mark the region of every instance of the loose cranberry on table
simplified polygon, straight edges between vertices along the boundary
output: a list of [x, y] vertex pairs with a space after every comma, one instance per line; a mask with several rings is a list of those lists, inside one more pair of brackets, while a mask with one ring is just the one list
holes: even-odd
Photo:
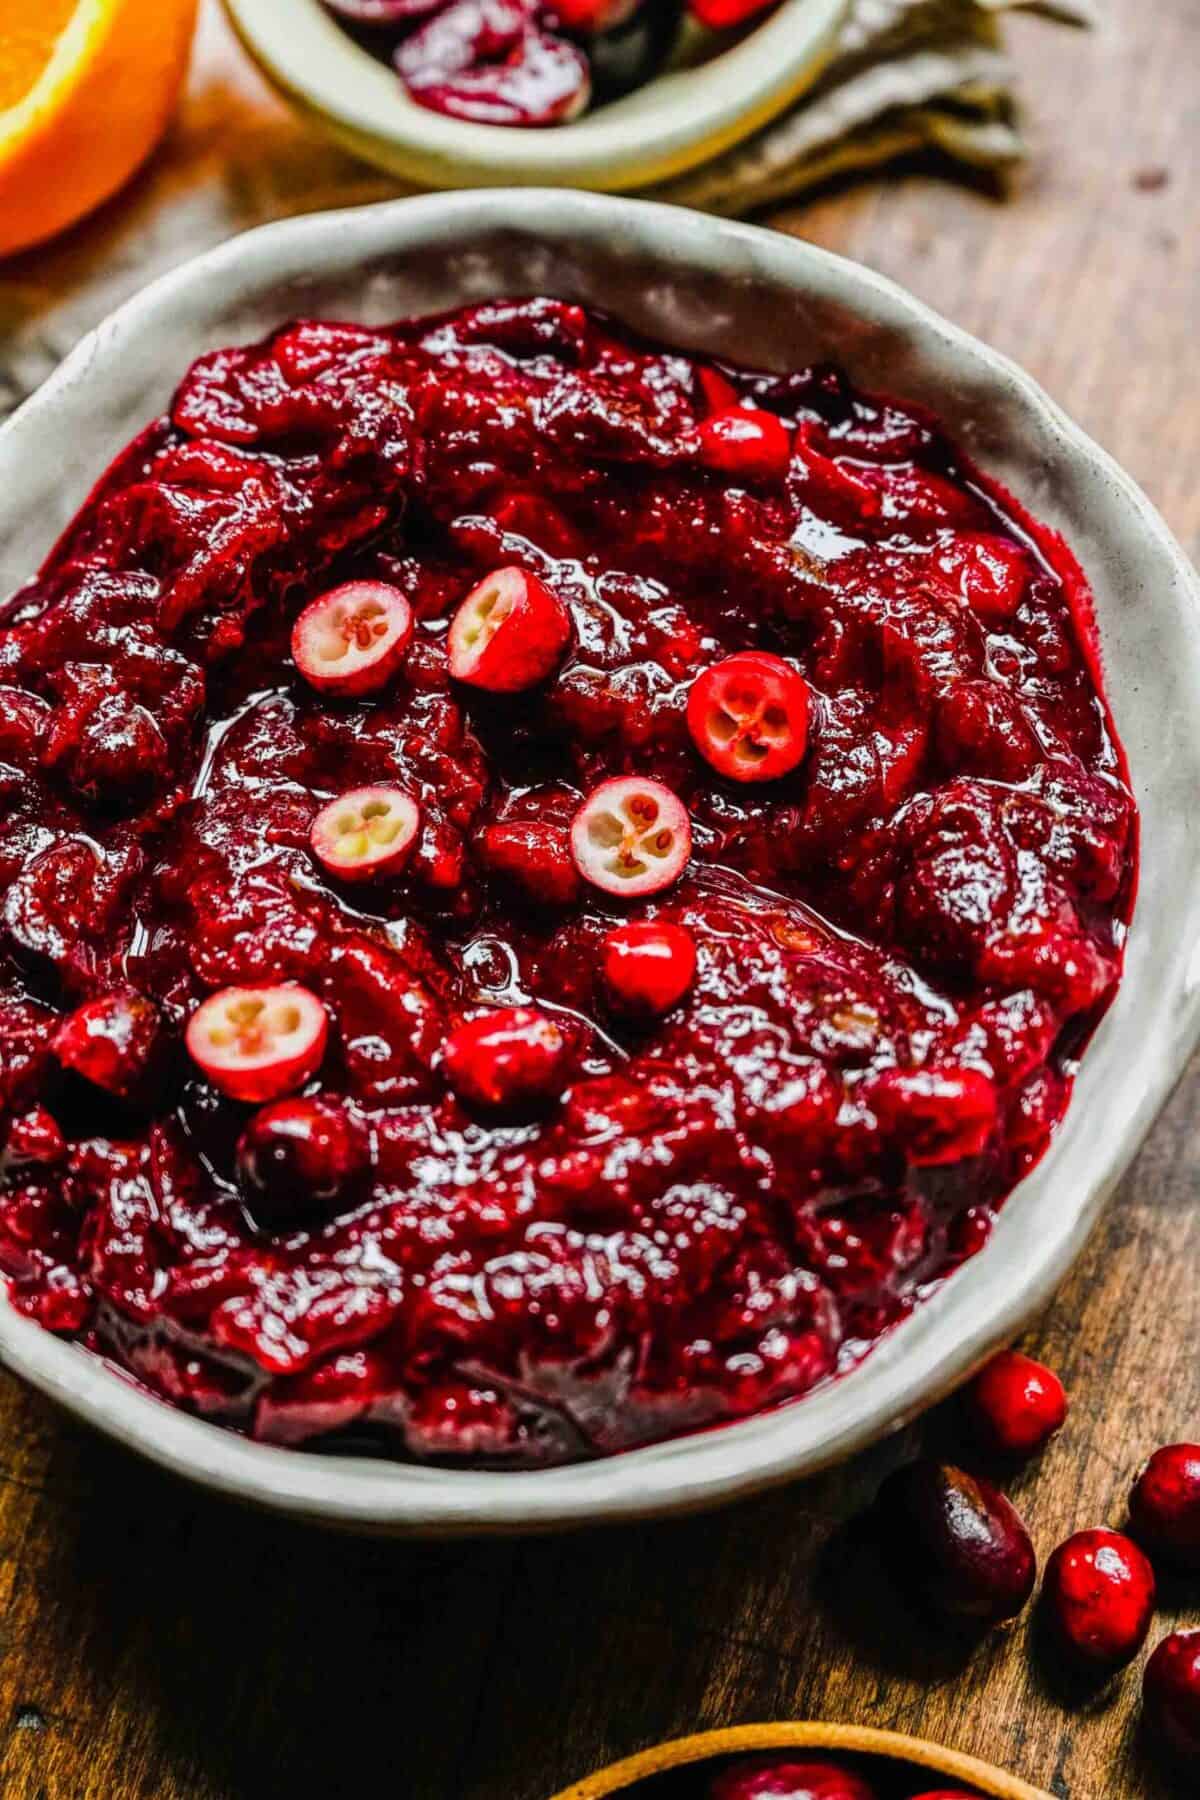
[[448, 1083], [457, 1095], [468, 1104], [495, 1111], [518, 1110], [557, 1099], [566, 1080], [570, 1048], [559, 1025], [549, 1016], [531, 1007], [510, 1007], [491, 1012], [461, 1024], [447, 1040], [442, 1061]]
[[370, 1142], [366, 1127], [341, 1101], [325, 1096], [290, 1097], [262, 1107], [251, 1119], [238, 1142], [236, 1156], [239, 1184], [245, 1204], [257, 1224], [271, 1231], [297, 1225], [319, 1225], [353, 1200], [370, 1163]]
[[325, 1053], [329, 1020], [324, 1005], [313, 993], [296, 983], [259, 988], [231, 987], [213, 994], [197, 1008], [188, 1022], [185, 1041], [189, 1054], [216, 1089], [236, 1100], [260, 1102], [274, 1099], [302, 1086], [317, 1070]]
[[1027, 1529], [1013, 1504], [992, 1484], [951, 1465], [923, 1459], [894, 1471], [881, 1486], [873, 1510], [873, 1522], [884, 1557], [899, 1583], [919, 1593], [936, 1611], [991, 1626], [1017, 1616], [1031, 1597], [1036, 1577], [1036, 1557]]
[[703, 757], [721, 774], [740, 783], [770, 781], [790, 772], [803, 760], [807, 746], [810, 701], [808, 685], [801, 674], [781, 658], [764, 652], [742, 652], [716, 663], [697, 678], [688, 692], [687, 719], [691, 739]]
[[1156, 1589], [1153, 1571], [1146, 1557], [1128, 1537], [1104, 1527], [1077, 1532], [1056, 1548], [1046, 1565], [1042, 1599], [1049, 1623], [1064, 1647], [1079, 1660], [1105, 1668], [1120, 1668], [1130, 1661], [1145, 1641], [1153, 1615]]
[[691, 823], [686, 809], [676, 795], [660, 782], [627, 775], [603, 782], [586, 797], [571, 826], [571, 849], [577, 867], [584, 879], [605, 893], [631, 898], [643, 898], [671, 886], [681, 875], [691, 853]]
[[1189, 1568], [1200, 1568], [1200, 1445], [1185, 1442], [1162, 1447], [1153, 1454], [1137, 1478], [1130, 1497], [1129, 1510], [1132, 1529], [1139, 1541], [1153, 1554]]
[[1200, 1628], [1173, 1632], [1158, 1644], [1148, 1660], [1143, 1677], [1143, 1710], [1147, 1725], [1156, 1738], [1176, 1754], [1188, 1761], [1200, 1761]]
[[781, 482], [788, 472], [791, 455], [791, 437], [787, 429], [776, 415], [762, 410], [735, 406], [705, 419], [699, 428], [698, 437], [701, 459], [707, 466], [736, 480], [770, 484]]
[[606, 996], [614, 1010], [636, 1017], [648, 1018], [665, 1014], [681, 1000], [694, 982], [697, 964], [695, 939], [686, 928], [669, 922], [634, 921], [618, 927], [607, 934], [601, 947], [601, 969]]
[[514, 693], [536, 685], [550, 675], [559, 662], [570, 635], [570, 617], [564, 604], [539, 577], [512, 566], [495, 570], [472, 590], [453, 617], [448, 638], [448, 657], [451, 676], [462, 683], [495, 693]]
[[707, 1800], [876, 1800], [876, 1790], [857, 1774], [824, 1760], [780, 1756], [757, 1758], [737, 1763], [719, 1773], [711, 1783]]
[[401, 591], [382, 582], [357, 581], [342, 585], [310, 603], [299, 616], [293, 629], [291, 644], [293, 660], [302, 677], [317, 690], [332, 695], [351, 697], [373, 692], [386, 685], [402, 664], [415, 628], [411, 604]]
[[973, 1380], [966, 1393], [972, 1425], [985, 1446], [999, 1455], [1026, 1458], [1041, 1450], [1063, 1425], [1069, 1406], [1064, 1388], [1054, 1372], [1036, 1360], [1013, 1350], [1005, 1350], [995, 1355]]

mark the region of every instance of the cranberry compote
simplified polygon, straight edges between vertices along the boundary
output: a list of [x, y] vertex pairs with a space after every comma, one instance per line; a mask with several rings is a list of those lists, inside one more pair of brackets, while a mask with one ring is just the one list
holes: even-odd
[[[382, 328], [306, 321], [195, 364], [169, 410], [119, 457], [33, 579], [0, 610], [0, 1126], [0, 1261], [19, 1309], [117, 1360], [158, 1394], [266, 1439], [295, 1444], [334, 1433], [410, 1455], [530, 1463], [617, 1450], [788, 1400], [849, 1365], [985, 1237], [995, 1206], [1046, 1148], [1086, 1037], [1117, 983], [1135, 868], [1135, 813], [1097, 678], [1085, 590], [1070, 557], [962, 459], [934, 422], [858, 393], [830, 369], [768, 377], [639, 342], [576, 306], [535, 299]], [[487, 642], [487, 681], [454, 668], [449, 622], [498, 570], [515, 600]], [[722, 688], [695, 734], [706, 672], [747, 656], [758, 686]], [[726, 770], [705, 733], [728, 699], [748, 754]], [[753, 440], [704, 425], [734, 411], [754, 425]]]

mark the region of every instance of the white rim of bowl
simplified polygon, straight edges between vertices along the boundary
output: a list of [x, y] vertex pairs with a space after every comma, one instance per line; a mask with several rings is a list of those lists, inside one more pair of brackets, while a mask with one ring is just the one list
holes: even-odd
[[[1006, 1201], [991, 1243], [883, 1339], [859, 1367], [806, 1397], [752, 1417], [604, 1458], [533, 1471], [458, 1470], [382, 1459], [329, 1456], [257, 1443], [160, 1402], [95, 1355], [61, 1340], [0, 1302], [0, 1359], [49, 1398], [163, 1467], [221, 1493], [326, 1524], [422, 1536], [535, 1531], [701, 1510], [829, 1467], [906, 1423], [950, 1391], [1045, 1303], [1071, 1266], [1200, 1035], [1200, 881], [1179, 896], [1172, 942], [1156, 945], [1156, 960], [1169, 974], [1169, 997], [1158, 1008], [1163, 1054], [1134, 1057], [1119, 1097], [1083, 1121], [1079, 1090], [1087, 1083], [1087, 1057], [1071, 1107], [1046, 1156]], [[797, 293], [834, 294], [863, 318], [902, 333], [919, 329], [990, 385], [1001, 383], [1067, 462], [1082, 465], [1105, 491], [1112, 516], [1156, 559], [1155, 576], [1179, 591], [1190, 659], [1200, 662], [1200, 579], [1138, 486], [1015, 363], [953, 325], [885, 277], [798, 239], [660, 204], [549, 189], [439, 194], [287, 220], [245, 233], [151, 283], [86, 337], [0, 431], [0, 456], [32, 426], [58, 432], [74, 389], [86, 398], [92, 373], [153, 335], [155, 314], [176, 308], [200, 330], [201, 319], [186, 297], [197, 281], [219, 294], [226, 270], [254, 278], [257, 293], [408, 250], [466, 244], [478, 234], [516, 234], [578, 257], [589, 245], [633, 241], [661, 265], [735, 283], [745, 271]], [[1096, 1173], [1078, 1204], [1050, 1209], [1016, 1276], [991, 1284], [982, 1307], [970, 1310], [999, 1240], [1020, 1231], [1021, 1198], [1047, 1182], [1068, 1145], [1086, 1137]], [[1130, 994], [1124, 982], [1092, 1045], [1120, 1031]]]
[[567, 124], [545, 128], [486, 126], [453, 119], [412, 102], [396, 74], [360, 47], [318, 0], [224, 0], [241, 41], [272, 82], [355, 152], [413, 180], [449, 187], [529, 181], [558, 182], [606, 189], [648, 185], [711, 158], [776, 115], [814, 80], [833, 49], [849, 0], [790, 0], [741, 39], [703, 65], [662, 73], [640, 90]]

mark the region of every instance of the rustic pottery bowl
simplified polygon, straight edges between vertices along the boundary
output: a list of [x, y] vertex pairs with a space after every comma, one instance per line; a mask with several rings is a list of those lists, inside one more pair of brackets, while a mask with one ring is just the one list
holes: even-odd
[[328, 1523], [379, 1531], [440, 1533], [534, 1529], [695, 1509], [823, 1468], [897, 1427], [954, 1387], [1045, 1303], [1079, 1251], [1200, 1032], [1200, 583], [1153, 509], [1134, 485], [1020, 370], [876, 275], [797, 240], [677, 209], [560, 191], [485, 192], [434, 196], [288, 221], [239, 237], [154, 283], [91, 333], [0, 433], [0, 565], [12, 582], [34, 570], [112, 456], [165, 402], [191, 359], [212, 347], [258, 337], [290, 316], [310, 312], [376, 322], [502, 294], [549, 293], [610, 308], [635, 328], [690, 348], [782, 370], [833, 356], [857, 383], [934, 409], [973, 456], [1074, 547], [1093, 583], [1109, 691], [1142, 811], [1145, 862], [1125, 981], [1085, 1058], [1070, 1111], [1045, 1159], [1010, 1197], [989, 1245], [844, 1379], [767, 1414], [603, 1460], [532, 1472], [451, 1470], [266, 1447], [166, 1407], [81, 1349], [56, 1339], [0, 1302], [0, 1356], [19, 1374], [82, 1417], [169, 1468], [220, 1491]]
[[703, 1733], [664, 1743], [615, 1764], [564, 1789], [555, 1800], [641, 1800], [639, 1784], [653, 1776], [726, 1757], [784, 1751], [820, 1755], [830, 1752], [884, 1759], [930, 1784], [939, 1779], [960, 1783], [996, 1800], [1051, 1800], [1043, 1792], [976, 1759], [925, 1741], [886, 1731], [849, 1725], [804, 1722], [749, 1725]]
[[491, 184], [556, 183], [603, 190], [634, 188], [680, 173], [746, 137], [788, 106], [815, 78], [831, 52], [849, 0], [786, 0], [771, 16], [719, 54], [692, 66], [671, 67], [641, 87], [566, 124], [540, 130], [472, 124], [420, 107], [408, 97], [396, 73], [368, 53], [317, 0], [226, 0], [227, 11], [246, 49], [282, 95], [352, 152], [408, 181], [436, 187]]

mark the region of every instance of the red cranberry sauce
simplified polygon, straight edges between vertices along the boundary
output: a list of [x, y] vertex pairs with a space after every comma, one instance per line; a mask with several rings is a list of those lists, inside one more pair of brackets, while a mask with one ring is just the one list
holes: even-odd
[[[118, 1360], [157, 1393], [264, 1438], [293, 1444], [333, 1431], [398, 1453], [527, 1463], [606, 1452], [756, 1411], [844, 1369], [986, 1236], [995, 1205], [1046, 1148], [1083, 1042], [1117, 983], [1135, 868], [1135, 814], [1062, 549], [1014, 516], [929, 421], [855, 392], [831, 369], [767, 377], [638, 342], [576, 306], [535, 299], [379, 328], [306, 322], [198, 361], [163, 417], [120, 456], [34, 579], [0, 611], [1, 1096], [8, 1142], [0, 1201], [0, 1261], [20, 1310]], [[288, 1183], [319, 1164], [310, 1192], [264, 1204], [252, 1181], [255, 1107], [222, 1096], [180, 1048], [187, 1019], [214, 990], [288, 982], [311, 991], [330, 1015], [322, 1066], [272, 1128]], [[787, 659], [811, 692], [804, 759], [772, 780], [725, 780], [698, 751], [688, 730], [688, 689], [707, 668], [743, 649]], [[447, 670], [447, 624], [473, 586], [501, 566], [528, 571], [566, 604], [571, 640], [539, 686], [508, 695], [454, 683]], [[675, 884], [643, 901], [608, 895], [576, 872], [570, 824], [597, 784], [625, 773], [665, 784], [691, 815], [691, 859]], [[288, 644], [302, 608], [347, 581], [384, 582], [409, 597], [417, 625], [401, 668], [378, 692], [321, 692], [296, 671]], [[532, 1008], [555, 1021], [554, 1056], [509, 1116], [447, 1079], [450, 1034], [495, 1008]], [[402, 790], [419, 808], [419, 834], [402, 868], [344, 884], [312, 852], [313, 819], [338, 794], [375, 785]], [[607, 934], [637, 917], [683, 928], [695, 945], [696, 975], [668, 1012], [618, 1006], [604, 977]], [[786, 462], [711, 460], [702, 424], [738, 405], [781, 422]], [[104, 1080], [54, 1046], [102, 1033]]]

